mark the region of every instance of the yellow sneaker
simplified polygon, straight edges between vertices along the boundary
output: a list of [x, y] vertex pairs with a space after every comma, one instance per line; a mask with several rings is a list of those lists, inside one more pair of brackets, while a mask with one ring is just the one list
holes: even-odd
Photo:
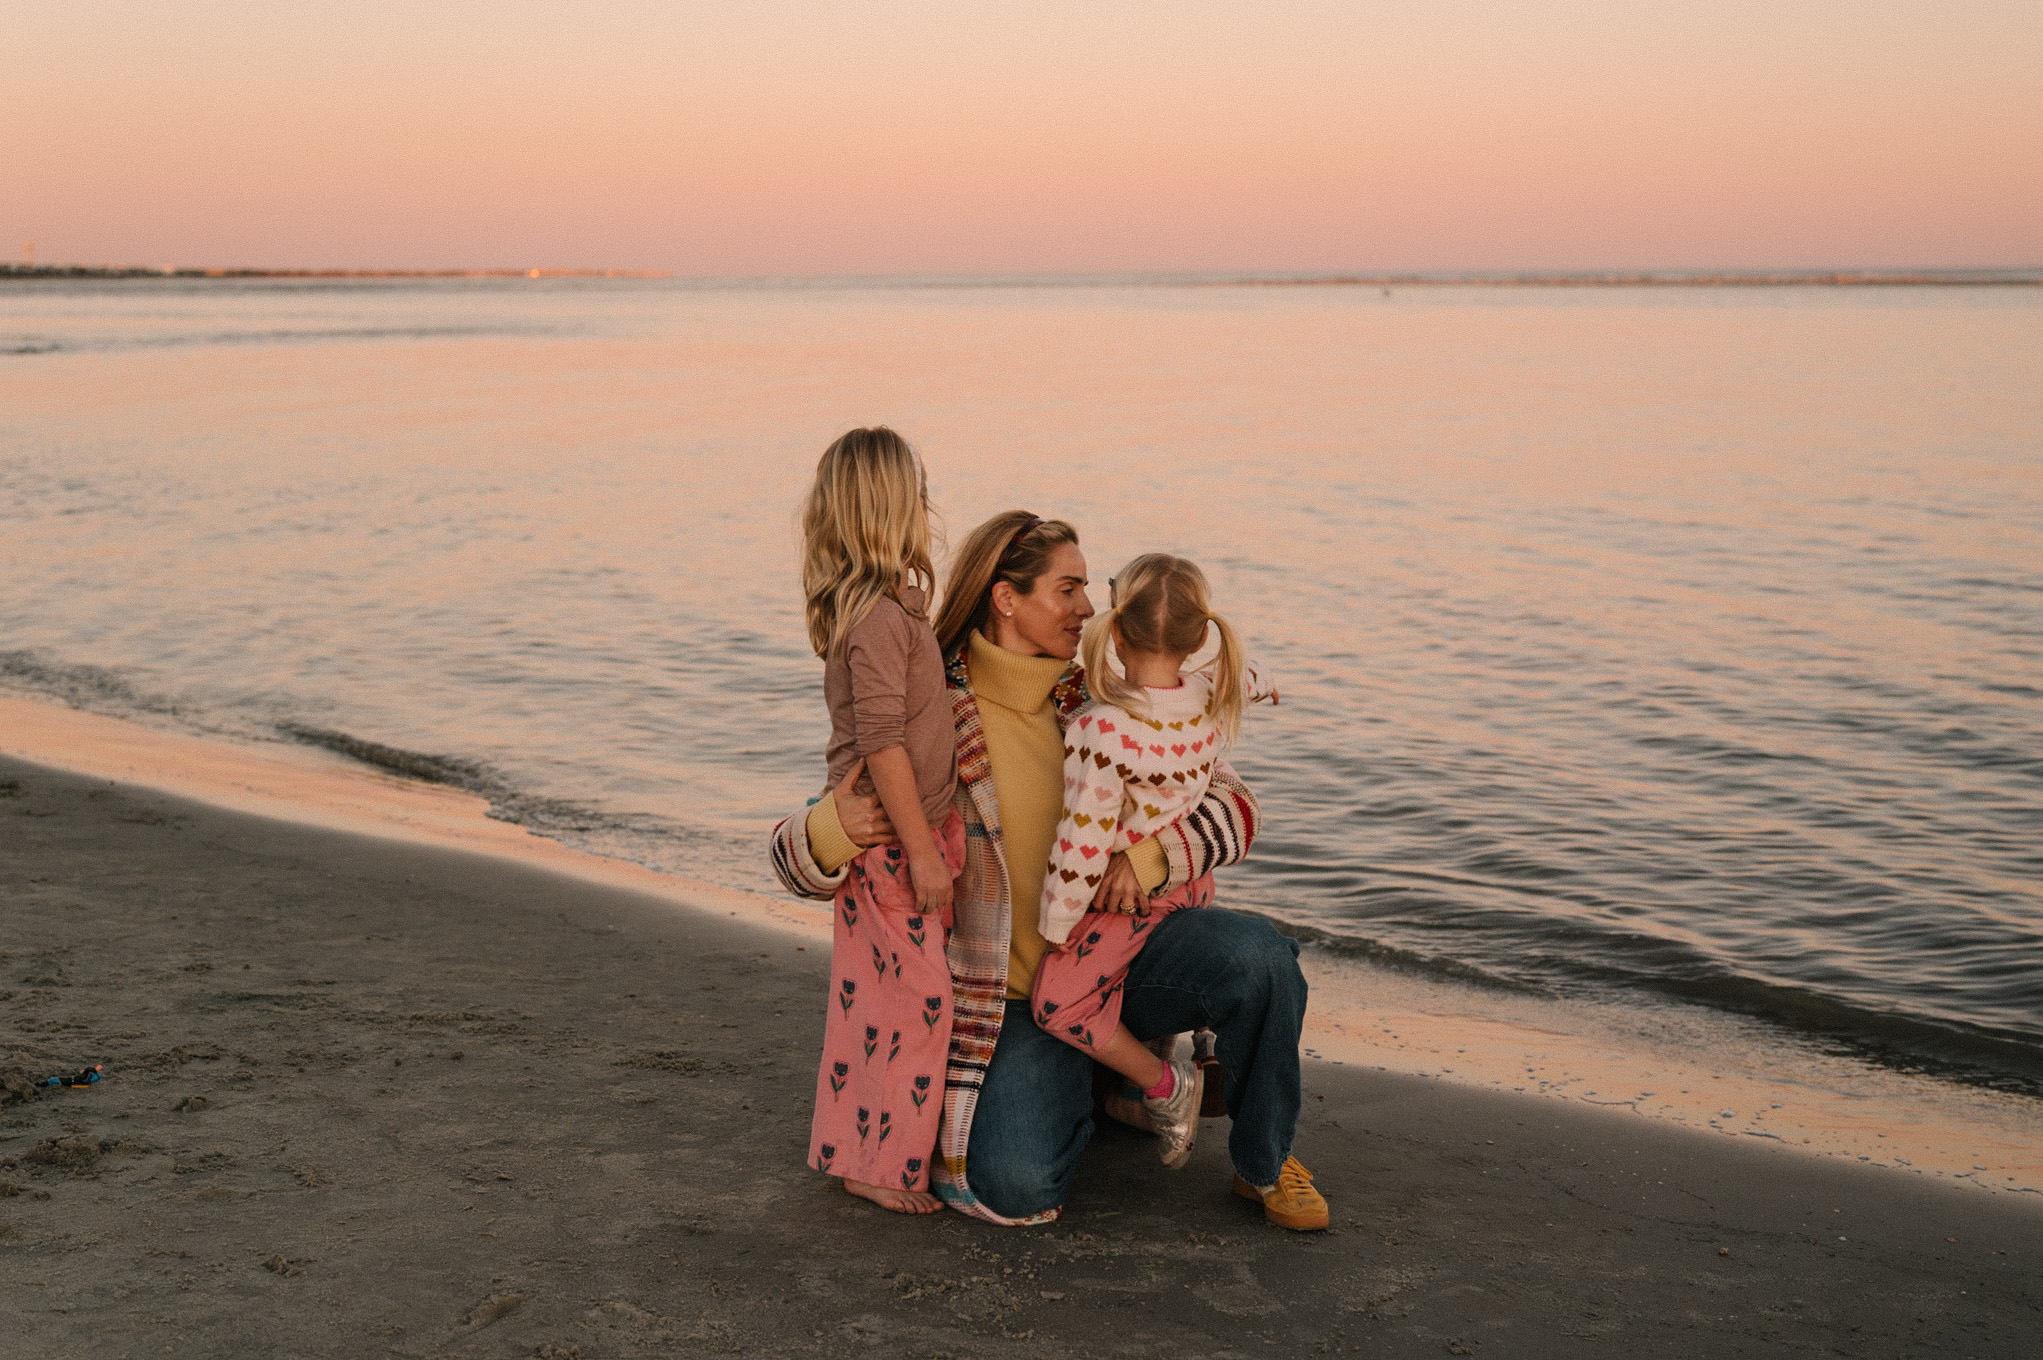
[[1233, 1188], [1236, 1194], [1262, 1204], [1267, 1221], [1285, 1228], [1300, 1231], [1323, 1230], [1329, 1226], [1330, 1216], [1326, 1200], [1312, 1186], [1313, 1175], [1294, 1157], [1288, 1157], [1283, 1165], [1276, 1183], [1266, 1196], [1237, 1173], [1234, 1177]]

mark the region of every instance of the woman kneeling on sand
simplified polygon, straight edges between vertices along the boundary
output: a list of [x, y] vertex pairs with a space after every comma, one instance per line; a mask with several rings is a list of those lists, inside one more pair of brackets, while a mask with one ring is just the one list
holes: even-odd
[[[1092, 1061], [1039, 1028], [1029, 1012], [1032, 983], [1047, 946], [1037, 927], [1041, 881], [1063, 806], [1064, 720], [1085, 698], [1083, 670], [1074, 664], [1085, 620], [1093, 614], [1077, 532], [1065, 523], [1011, 510], [974, 529], [957, 556], [935, 629], [947, 664], [959, 766], [955, 806], [968, 831], [949, 954], [955, 1000], [934, 1188], [950, 1206], [1002, 1225], [1042, 1224], [1058, 1217], [1093, 1125]], [[1213, 907], [1163, 918], [1127, 974], [1121, 1020], [1142, 1040], [1211, 1027], [1223, 1067], [1235, 1191], [1262, 1204], [1268, 1221], [1294, 1229], [1325, 1228], [1328, 1208], [1291, 1152], [1300, 1100], [1299, 1043], [1307, 991], [1293, 943], [1262, 921]], [[1222, 762], [1203, 801], [1169, 830], [1112, 859], [1099, 905], [1126, 912], [1245, 856], [1259, 815], [1253, 795]], [[852, 792], [856, 772], [829, 795], [774, 829], [771, 860], [783, 885], [800, 896], [831, 899], [860, 850], [896, 839], [877, 798]]]

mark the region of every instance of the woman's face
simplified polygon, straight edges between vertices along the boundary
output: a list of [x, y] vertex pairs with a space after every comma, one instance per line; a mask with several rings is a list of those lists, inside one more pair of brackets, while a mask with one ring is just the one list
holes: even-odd
[[1036, 580], [1031, 594], [1023, 595], [1006, 582], [997, 582], [992, 589], [993, 614], [991, 640], [1004, 649], [1018, 653], [1069, 660], [1077, 655], [1084, 622], [1095, 613], [1086, 593], [1086, 561], [1076, 544], [1064, 544], [1054, 549], [1044, 572]]

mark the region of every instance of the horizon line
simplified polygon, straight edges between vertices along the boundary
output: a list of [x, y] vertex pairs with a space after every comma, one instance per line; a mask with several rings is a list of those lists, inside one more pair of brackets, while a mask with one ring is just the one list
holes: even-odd
[[[1477, 270], [1398, 271], [1374, 273], [1342, 271], [1105, 271], [1005, 273], [747, 274], [679, 276], [686, 283], [734, 285], [852, 285], [912, 287], [1147, 286], [1184, 287], [1704, 287], [1855, 286], [2043, 286], [2043, 267], [1969, 267], [1884, 269], [1846, 268], [1792, 269]], [[673, 280], [678, 276], [672, 270], [550, 267], [414, 269], [101, 265], [0, 262], [0, 279], [362, 280], [553, 279]]]
[[181, 278], [237, 279], [254, 278], [350, 279], [559, 278], [612, 278], [661, 279], [673, 277], [672, 271], [541, 267], [517, 268], [373, 269], [294, 267], [250, 267], [53, 264], [45, 265], [22, 262], [0, 262], [0, 277]]

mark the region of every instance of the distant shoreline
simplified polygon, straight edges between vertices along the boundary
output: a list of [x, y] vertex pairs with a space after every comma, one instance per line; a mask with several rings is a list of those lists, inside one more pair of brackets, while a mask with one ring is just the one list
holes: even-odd
[[[891, 275], [702, 279], [698, 282], [826, 286], [855, 284], [929, 288], [1062, 286], [1259, 288], [1519, 287], [1525, 288], [2010, 287], [2043, 287], [2043, 269], [1955, 269], [1900, 271], [1860, 270], [1782, 271], [1500, 272], [1364, 274], [1293, 274]], [[674, 279], [673, 271], [551, 268], [408, 270], [77, 265], [32, 265], [0, 262], [0, 279], [99, 280], [149, 279], [410, 280], [505, 279]]]
[[76, 265], [30, 265], [0, 262], [0, 278], [99, 279], [158, 278], [197, 279], [405, 279], [414, 280], [480, 278], [605, 278], [660, 279], [672, 277], [668, 271], [539, 268], [517, 269], [388, 270], [233, 268]]
[[1298, 287], [1488, 286], [1493, 287], [1706, 287], [2043, 286], [2043, 271], [1959, 271], [1937, 272], [1820, 271], [1765, 273], [1708, 272], [1617, 273], [1595, 274], [1312, 276], [1277, 278], [1247, 278], [1227, 281], [1226, 286]]

